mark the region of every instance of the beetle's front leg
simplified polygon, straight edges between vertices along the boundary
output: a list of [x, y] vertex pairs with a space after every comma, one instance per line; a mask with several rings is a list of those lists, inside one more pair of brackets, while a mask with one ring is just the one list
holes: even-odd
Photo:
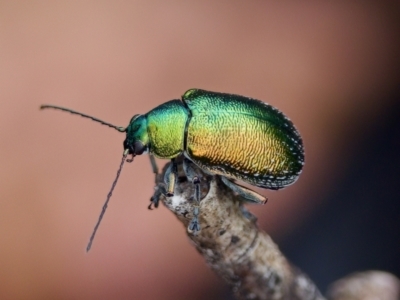
[[155, 177], [155, 188], [154, 186], [155, 191], [153, 195], [150, 199], [150, 204], [148, 207], [149, 210], [152, 210], [152, 207], [156, 208], [158, 207], [160, 198], [162, 194], [165, 194], [165, 188], [162, 184], [158, 183], [158, 177], [159, 173], [158, 172], [158, 168], [155, 159], [155, 158], [150, 152], [149, 156], [152, 169], [153, 172]]
[[155, 176], [155, 183], [157, 186], [158, 182], [158, 177], [159, 173], [157, 163], [156, 163], [154, 155], [150, 154], [149, 155], [150, 161], [152, 168], [152, 170]]
[[172, 160], [166, 171], [164, 175], [164, 180], [165, 184], [158, 182], [158, 168], [154, 156], [150, 154], [150, 160], [152, 167], [153, 172], [155, 175], [155, 191], [153, 195], [150, 200], [151, 204], [147, 208], [151, 210], [153, 206], [157, 208], [159, 204], [160, 198], [162, 195], [173, 196], [174, 189], [177, 176], [177, 166], [176, 161]]
[[160, 198], [161, 196], [166, 194], [166, 190], [164, 184], [160, 183], [157, 183], [154, 189], [155, 189], [155, 191], [153, 195], [150, 199], [150, 204], [148, 207], [149, 211], [150, 210], [154, 209], [151, 207], [157, 208], [159, 204]]
[[171, 197], [174, 195], [174, 191], [177, 178], [178, 169], [177, 168], [177, 164], [175, 160], [176, 159], [172, 159], [170, 164], [167, 169], [164, 175], [164, 181], [166, 185], [166, 196]]
[[191, 181], [194, 185], [195, 190], [194, 195], [193, 213], [193, 217], [188, 226], [188, 232], [194, 234], [194, 235], [198, 234], [201, 229], [200, 223], [199, 222], [198, 217], [200, 213], [200, 177], [195, 171], [192, 166], [192, 162], [185, 158], [183, 162], [183, 168], [186, 175], [189, 181]]

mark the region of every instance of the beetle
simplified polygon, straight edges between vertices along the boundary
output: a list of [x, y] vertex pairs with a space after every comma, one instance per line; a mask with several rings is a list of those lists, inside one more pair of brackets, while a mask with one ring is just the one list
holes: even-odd
[[236, 179], [261, 188], [276, 190], [283, 188], [295, 182], [301, 173], [304, 162], [304, 152], [302, 138], [291, 121], [282, 113], [270, 105], [255, 99], [233, 94], [214, 92], [198, 89], [190, 89], [179, 99], [168, 101], [156, 107], [145, 114], [138, 114], [133, 116], [127, 127], [119, 127], [82, 113], [54, 105], [42, 105], [41, 109], [51, 108], [65, 111], [85, 117], [125, 133], [126, 137], [123, 143], [124, 151], [120, 166], [86, 250], [89, 250], [125, 161], [132, 162], [134, 157], [145, 153], [149, 154], [153, 171], [157, 179], [158, 171], [155, 158], [170, 159], [171, 163], [165, 173], [164, 179], [165, 185], [157, 187], [159, 191], [151, 198], [149, 208], [157, 207], [161, 193], [169, 197], [173, 196], [177, 175], [177, 158], [183, 156], [183, 169], [188, 179], [193, 183], [195, 188], [193, 217], [188, 227], [188, 231], [197, 234], [201, 228], [198, 220], [200, 196], [200, 177], [195, 171], [191, 163], [196, 165], [207, 174], [220, 176], [223, 183], [247, 201], [262, 204], [266, 203], [266, 198], [251, 190], [236, 183]]

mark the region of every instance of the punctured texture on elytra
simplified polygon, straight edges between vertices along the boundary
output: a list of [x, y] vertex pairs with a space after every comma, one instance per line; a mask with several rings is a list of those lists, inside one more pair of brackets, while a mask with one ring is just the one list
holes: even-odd
[[272, 189], [279, 189], [294, 182], [300, 174], [304, 161], [304, 152], [301, 138], [291, 121], [275, 108], [261, 101], [237, 95], [212, 92], [202, 90], [192, 89], [185, 93], [182, 98], [189, 108], [191, 115], [187, 130], [187, 153], [190, 159], [202, 168], [213, 173], [245, 181], [256, 186]]

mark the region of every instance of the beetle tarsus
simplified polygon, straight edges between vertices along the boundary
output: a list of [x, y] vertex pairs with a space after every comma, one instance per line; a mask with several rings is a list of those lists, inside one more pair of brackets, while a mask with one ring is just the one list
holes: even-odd
[[161, 195], [165, 195], [166, 193], [165, 188], [163, 184], [157, 184], [154, 189], [155, 189], [154, 195], [150, 198], [150, 204], [148, 207], [149, 210], [153, 210], [153, 206], [154, 208], [158, 208]]
[[187, 229], [190, 234], [196, 235], [200, 232], [201, 228], [199, 221], [197, 216], [196, 216], [194, 217], [193, 217], [189, 224], [188, 229]]

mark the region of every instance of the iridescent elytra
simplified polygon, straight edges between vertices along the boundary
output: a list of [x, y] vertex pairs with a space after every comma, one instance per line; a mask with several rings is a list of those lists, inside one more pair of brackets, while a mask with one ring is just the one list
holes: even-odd
[[[270, 105], [258, 100], [233, 94], [214, 92], [197, 89], [190, 89], [179, 99], [168, 101], [143, 114], [133, 116], [127, 127], [119, 127], [82, 113], [52, 105], [42, 105], [41, 109], [49, 108], [58, 109], [82, 116], [126, 133], [126, 137], [123, 143], [124, 150], [121, 164], [88, 245], [87, 252], [90, 248], [94, 237], [119, 176], [125, 160], [131, 162], [136, 155], [149, 153], [153, 171], [157, 177], [158, 172], [154, 157], [172, 160], [164, 177], [165, 185], [157, 187], [160, 192], [152, 197], [149, 208], [158, 206], [159, 198], [162, 193], [169, 197], [173, 196], [177, 175], [176, 158], [183, 156], [184, 171], [195, 187], [193, 218], [188, 227], [189, 232], [196, 234], [201, 230], [198, 219], [200, 198], [199, 187], [200, 178], [192, 166], [192, 162], [209, 175], [219, 175], [224, 183], [247, 201], [264, 204], [267, 199], [250, 189], [237, 184], [234, 180], [239, 180], [261, 188], [277, 190], [296, 182], [304, 164], [304, 151], [301, 137], [291, 121], [282, 113]], [[127, 159], [128, 154], [131, 158]]]

